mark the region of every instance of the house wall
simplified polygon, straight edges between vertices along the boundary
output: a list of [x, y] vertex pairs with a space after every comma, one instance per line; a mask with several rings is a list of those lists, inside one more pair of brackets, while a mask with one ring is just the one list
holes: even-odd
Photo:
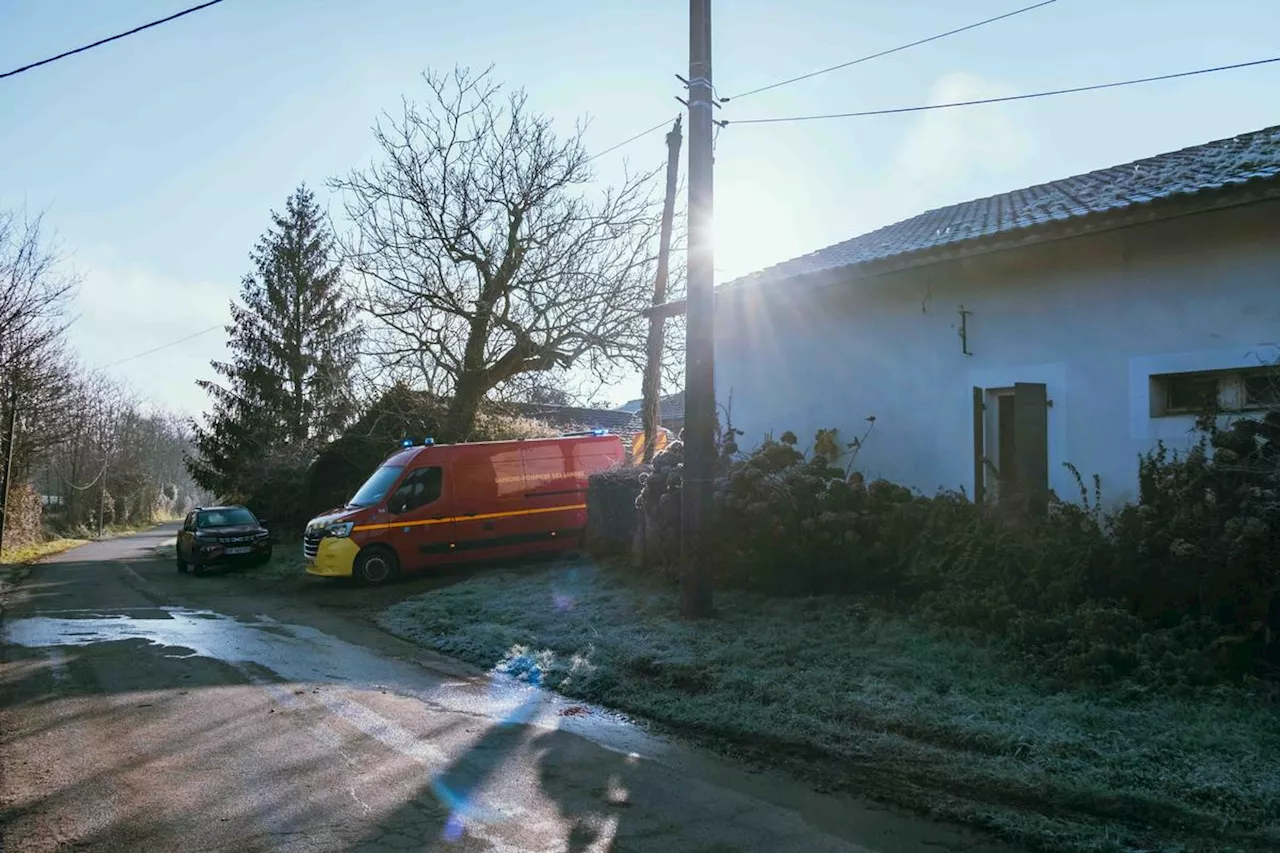
[[[1045, 383], [1048, 393], [1050, 487], [1071, 500], [1079, 493], [1065, 462], [1073, 463], [1087, 479], [1098, 473], [1106, 502], [1135, 498], [1137, 457], [1161, 439], [1174, 448], [1191, 444], [1191, 417], [1151, 417], [1151, 374], [1257, 365], [1280, 352], [1280, 202], [1267, 202], [854, 281], [821, 289], [785, 284], [766, 287], [766, 295], [721, 300], [717, 309], [717, 396], [745, 437], [739, 443], [752, 447], [768, 434], [793, 430], [807, 446], [818, 428], [838, 427], [843, 442], [865, 433], [868, 415], [877, 418], [855, 462], [870, 477], [884, 477], [929, 493], [941, 487], [973, 489], [972, 387], [999, 388], [1018, 382]], [[958, 332], [961, 305], [967, 310], [968, 355], [964, 355]]]

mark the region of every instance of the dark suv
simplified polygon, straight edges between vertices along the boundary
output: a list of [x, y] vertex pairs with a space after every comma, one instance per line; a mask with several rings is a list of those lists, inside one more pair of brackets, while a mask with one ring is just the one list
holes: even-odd
[[199, 507], [188, 514], [177, 537], [176, 552], [176, 564], [179, 572], [186, 572], [189, 565], [194, 574], [200, 575], [206, 567], [217, 564], [259, 565], [268, 561], [272, 554], [271, 535], [264, 523], [243, 506]]

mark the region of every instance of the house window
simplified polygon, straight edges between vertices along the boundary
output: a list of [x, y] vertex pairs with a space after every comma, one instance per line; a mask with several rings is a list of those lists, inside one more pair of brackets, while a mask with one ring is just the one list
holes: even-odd
[[1246, 375], [1243, 380], [1244, 401], [1247, 408], [1265, 408], [1280, 407], [1280, 371], [1267, 371]]
[[1152, 389], [1151, 400], [1153, 417], [1200, 414], [1213, 410], [1221, 412], [1239, 412], [1280, 407], [1280, 372], [1270, 366], [1235, 370], [1195, 372], [1151, 376]]
[[1164, 410], [1165, 414], [1192, 412], [1196, 413], [1218, 407], [1220, 379], [1216, 376], [1201, 374], [1185, 374], [1164, 377]]

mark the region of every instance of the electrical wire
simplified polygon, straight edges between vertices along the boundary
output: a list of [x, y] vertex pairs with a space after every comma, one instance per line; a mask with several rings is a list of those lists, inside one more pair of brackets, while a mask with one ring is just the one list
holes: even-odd
[[589, 157], [588, 162], [593, 161], [629, 144], [647, 136], [668, 125], [675, 120], [674, 117], [666, 119], [660, 123], [629, 138]]
[[83, 486], [77, 485], [70, 480], [57, 465], [51, 461], [51, 466], [62, 480], [65, 485], [77, 491], [85, 491], [94, 486], [102, 477], [105, 473], [107, 468], [108, 461], [105, 457], [103, 465], [97, 476], [87, 484]]
[[186, 342], [220, 328], [224, 328], [224, 324], [219, 323], [185, 337], [162, 345], [154, 348], [105, 365], [99, 369], [104, 370], [112, 368], [129, 362], [164, 350], [169, 348]]
[[749, 119], [726, 121], [727, 124], [755, 124], [810, 121], [828, 119], [865, 117], [909, 113], [1016, 101], [1060, 95], [1116, 88], [1257, 66], [1280, 62], [1280, 56], [1265, 59], [1162, 75], [1015, 95], [946, 103], [841, 113]]
[[722, 98], [724, 102], [740, 99], [758, 93], [771, 90], [865, 62], [955, 35], [1050, 5], [1058, 0], [1044, 0], [1040, 2], [958, 28], [842, 63], [780, 81], [729, 97]]
[[92, 49], [177, 19], [223, 2], [223, 0], [209, 0], [209, 1], [137, 27], [132, 29], [59, 54], [0, 74], [0, 79], [10, 77]]

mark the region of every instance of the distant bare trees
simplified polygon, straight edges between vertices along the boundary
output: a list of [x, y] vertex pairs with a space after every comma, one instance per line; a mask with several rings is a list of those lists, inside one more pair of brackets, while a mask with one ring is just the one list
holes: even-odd
[[562, 140], [552, 131], [550, 119], [531, 110], [522, 91], [505, 92], [489, 76], [459, 69], [448, 75], [426, 74], [428, 101], [422, 106], [406, 100], [399, 114], [386, 116], [374, 131], [382, 156], [372, 165], [331, 183], [345, 194], [345, 209], [354, 229], [347, 248], [351, 266], [364, 278], [364, 308], [375, 320], [369, 352], [388, 374], [449, 400], [446, 430], [451, 441], [469, 437], [481, 400], [520, 377], [539, 373], [562, 374], [570, 368], [605, 376], [642, 362], [646, 323], [641, 314], [651, 296], [660, 212], [653, 173], [627, 176], [621, 186], [594, 191], [591, 161], [582, 143], [581, 128]]
[[[181, 462], [191, 439], [182, 424], [162, 413], [148, 413], [117, 384], [81, 369], [66, 348], [68, 313], [76, 284], [43, 231], [41, 218], [0, 210], [0, 440], [11, 409], [17, 412], [10, 476], [12, 498], [19, 493], [46, 505], [44, 522], [70, 529], [96, 522], [102, 507], [108, 523], [138, 523], [172, 513], [198, 494]], [[30, 529], [7, 529], [5, 545], [39, 537], [40, 514], [22, 513]], [[0, 467], [8, 455], [0, 446]]]
[[203, 497], [185, 468], [185, 456], [191, 449], [192, 438], [186, 423], [172, 414], [148, 411], [127, 391], [100, 375], [80, 374], [60, 402], [62, 429], [36, 453], [32, 453], [26, 477], [47, 498], [46, 522], [66, 530], [95, 530], [100, 514], [105, 525], [141, 524], [181, 514]]

